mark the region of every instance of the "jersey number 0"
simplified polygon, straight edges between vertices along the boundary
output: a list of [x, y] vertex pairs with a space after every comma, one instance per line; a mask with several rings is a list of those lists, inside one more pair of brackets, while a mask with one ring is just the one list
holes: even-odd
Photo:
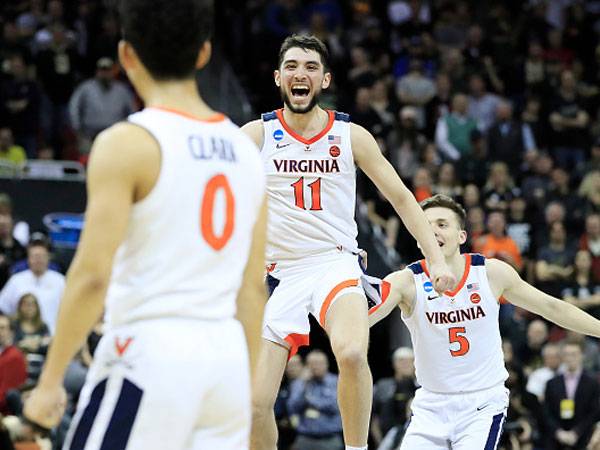
[[[234, 215], [235, 201], [233, 193], [227, 178], [222, 174], [218, 174], [211, 178], [207, 183], [202, 201], [200, 217], [201, 231], [203, 237], [212, 248], [217, 251], [221, 250], [227, 243], [232, 235], [234, 227]], [[222, 232], [219, 236], [215, 233], [213, 220], [214, 218], [214, 206], [216, 194], [222, 189], [225, 199], [225, 221]]]

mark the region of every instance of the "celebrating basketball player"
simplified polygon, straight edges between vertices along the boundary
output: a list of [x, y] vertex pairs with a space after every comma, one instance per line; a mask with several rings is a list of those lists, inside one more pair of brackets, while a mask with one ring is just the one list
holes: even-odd
[[252, 450], [275, 450], [277, 437], [273, 406], [288, 357], [296, 352], [299, 346], [308, 344], [310, 312], [328, 333], [339, 368], [338, 403], [341, 411], [346, 450], [366, 449], [372, 396], [372, 380], [367, 361], [368, 333], [367, 303], [361, 283], [362, 272], [357, 257], [355, 212], [356, 166], [360, 167], [391, 203], [422, 248], [430, 266], [434, 290], [442, 292], [452, 286], [455, 282], [422, 212], [413, 196], [384, 157], [371, 133], [351, 122], [347, 114], [322, 109], [318, 104], [319, 95], [331, 82], [327, 48], [314, 36], [290, 36], [281, 45], [278, 68], [274, 73], [275, 84], [280, 90], [284, 105], [282, 109], [261, 115], [262, 119], [251, 122], [242, 128], [259, 146], [267, 176], [267, 190], [269, 201], [269, 220], [267, 243], [268, 282], [272, 293], [266, 308], [261, 352], [253, 395], [253, 420], [251, 446]]
[[147, 108], [100, 134], [93, 145], [88, 174], [88, 196], [85, 228], [68, 276], [56, 333], [39, 384], [24, 408], [26, 418], [47, 428], [58, 424], [66, 398], [62, 386], [65, 369], [106, 307], [106, 331], [96, 351], [66, 443], [66, 449], [182, 450], [238, 450], [248, 448], [250, 425], [250, 362], [255, 363], [265, 301], [264, 260], [266, 225], [265, 177], [256, 145], [224, 116], [211, 110], [200, 98], [194, 72], [206, 64], [211, 54], [212, 0], [121, 0], [123, 39], [119, 45], [119, 60]]
[[410, 332], [414, 349], [417, 381], [421, 386], [412, 403], [412, 417], [401, 446], [403, 450], [428, 450], [433, 448], [470, 449], [496, 449], [509, 401], [504, 383], [508, 376], [504, 363], [498, 320], [500, 298], [504, 298], [513, 304], [540, 315], [562, 327], [592, 336], [600, 337], [600, 322], [575, 306], [546, 294], [522, 280], [516, 271], [505, 262], [477, 254], [460, 254], [460, 245], [466, 241], [465, 220], [466, 214], [463, 208], [449, 197], [437, 195], [421, 203], [446, 261], [459, 281], [454, 289], [438, 294], [433, 288], [429, 264], [424, 260], [411, 264], [405, 269], [389, 275], [384, 282], [391, 283], [388, 298], [369, 318], [372, 324], [384, 317], [396, 306], [400, 307], [403, 319]]

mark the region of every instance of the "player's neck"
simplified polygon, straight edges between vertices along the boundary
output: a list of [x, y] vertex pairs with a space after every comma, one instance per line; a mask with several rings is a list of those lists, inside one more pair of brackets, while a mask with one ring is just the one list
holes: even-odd
[[170, 81], [154, 83], [147, 85], [140, 93], [144, 101], [146, 107], [161, 107], [188, 113], [188, 114], [199, 117], [211, 116], [215, 113], [204, 101], [200, 95], [195, 80], [192, 79], [183, 81]]
[[457, 280], [461, 279], [465, 270], [465, 259], [464, 255], [457, 251], [452, 255], [445, 258], [447, 264], [455, 276]]
[[311, 111], [304, 113], [295, 113], [285, 106], [283, 110], [283, 116], [286, 123], [291, 128], [297, 133], [305, 137], [310, 137], [318, 133], [325, 128], [329, 119], [327, 112], [318, 106], [315, 106]]

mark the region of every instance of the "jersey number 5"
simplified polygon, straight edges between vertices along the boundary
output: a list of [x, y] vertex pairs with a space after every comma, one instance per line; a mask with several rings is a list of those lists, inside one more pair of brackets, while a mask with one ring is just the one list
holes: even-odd
[[[227, 178], [222, 174], [218, 174], [211, 178], [207, 183], [202, 201], [200, 216], [201, 232], [203, 237], [212, 248], [217, 251], [221, 250], [227, 243], [232, 235], [234, 227], [234, 215], [235, 201], [233, 193]], [[215, 234], [213, 219], [214, 219], [214, 206], [216, 194], [222, 189], [225, 199], [225, 220], [223, 228], [220, 235]]]
[[[313, 182], [307, 185], [311, 190], [311, 204], [310, 211], [322, 210], [321, 201], [321, 178], [318, 178]], [[306, 209], [305, 205], [304, 194], [304, 177], [301, 177], [295, 182], [291, 184], [294, 189], [295, 206], [304, 210]]]
[[465, 355], [470, 350], [470, 344], [468, 340], [464, 335], [466, 331], [465, 332], [465, 327], [453, 327], [449, 329], [449, 344], [459, 343], [458, 348], [454, 350], [450, 348], [450, 352], [453, 357], [457, 357]]

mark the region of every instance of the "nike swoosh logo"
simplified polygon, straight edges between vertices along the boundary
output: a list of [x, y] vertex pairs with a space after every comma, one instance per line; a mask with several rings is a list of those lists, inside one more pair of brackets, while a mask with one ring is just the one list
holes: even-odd
[[429, 299], [427, 300], [433, 300], [440, 297], [441, 296], [438, 295], [434, 296], [430, 296], [426, 297]]
[[476, 408], [477, 411], [481, 411], [482, 410], [488, 406], [488, 404], [486, 404], [482, 406]]
[[288, 143], [286, 144], [276, 144], [276, 148], [279, 149], [286, 147], [292, 144]]

